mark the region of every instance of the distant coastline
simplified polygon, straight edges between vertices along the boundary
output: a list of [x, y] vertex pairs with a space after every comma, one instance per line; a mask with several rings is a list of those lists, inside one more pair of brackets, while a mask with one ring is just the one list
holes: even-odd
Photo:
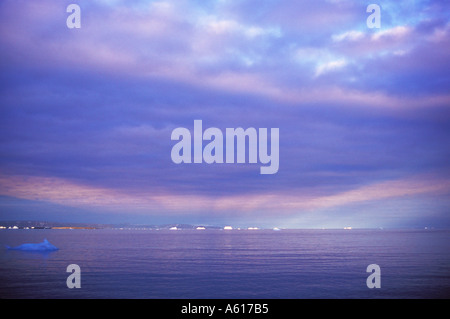
[[0, 221], [0, 229], [99, 229], [108, 228], [112, 226], [112, 225], [103, 224], [77, 223], [49, 222], [47, 221], [36, 221], [27, 220], [23, 221]]
[[179, 230], [184, 229], [222, 229], [222, 226], [208, 225], [175, 224], [165, 224], [161, 225], [147, 224], [129, 224], [125, 223], [121, 224], [110, 224], [88, 223], [55, 222], [43, 221], [0, 221], [0, 229], [54, 229], [58, 230], [65, 229], [148, 229], [152, 230], [163, 229], [175, 229]]
[[381, 227], [363, 228], [346, 226], [342, 227], [334, 227], [326, 228], [322, 227], [316, 228], [280, 228], [275, 226], [271, 227], [240, 226], [234, 227], [227, 225], [184, 224], [176, 223], [158, 225], [154, 224], [136, 224], [124, 223], [112, 224], [90, 223], [55, 222], [45, 221], [36, 221], [28, 220], [14, 221], [9, 220], [5, 221], [0, 221], [0, 230], [7, 230], [26, 229], [35, 230], [43, 229], [66, 230], [85, 230], [108, 229], [131, 230], [169, 230], [173, 231], [180, 230], [223, 230], [227, 231], [234, 230], [247, 230], [251, 231], [264, 230], [282, 230], [293, 229], [340, 230], [350, 231], [361, 230], [384, 230], [393, 229], [397, 230], [401, 229], [410, 230], [445, 230], [448, 228], [430, 227], [397, 227], [387, 228]]

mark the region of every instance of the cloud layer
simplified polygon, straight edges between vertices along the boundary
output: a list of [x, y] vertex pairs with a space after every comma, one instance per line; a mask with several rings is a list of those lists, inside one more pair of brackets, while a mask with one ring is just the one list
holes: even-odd
[[[450, 66], [450, 7], [445, 1], [417, 1], [412, 4], [381, 3], [381, 29], [368, 29], [366, 23], [366, 4], [349, 1], [238, 1], [77, 1], [81, 8], [81, 29], [67, 29], [66, 24], [68, 1], [4, 1], [0, 4], [1, 86], [0, 194], [12, 198], [87, 209], [94, 215], [101, 210], [132, 221], [136, 213], [150, 223], [161, 217], [188, 220], [239, 220], [240, 214], [263, 224], [278, 222], [294, 227], [348, 224], [352, 204], [365, 205], [374, 211], [388, 201], [395, 201], [395, 218], [380, 212], [366, 216], [364, 225], [374, 227], [450, 222], [446, 199], [448, 195], [450, 118], [449, 70]], [[175, 164], [170, 160], [172, 130], [179, 126], [192, 130], [194, 119], [202, 119], [204, 127], [280, 128], [280, 170], [274, 176], [261, 176], [257, 164]], [[421, 216], [413, 207], [434, 207], [432, 216]], [[0, 216], [14, 220], [4, 203]], [[68, 219], [78, 219], [72, 212]], [[443, 204], [436, 208], [436, 199]]]

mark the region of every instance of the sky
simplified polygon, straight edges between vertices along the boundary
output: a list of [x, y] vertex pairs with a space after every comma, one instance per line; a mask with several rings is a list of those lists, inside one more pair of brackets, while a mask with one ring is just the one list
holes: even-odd
[[[172, 1], [40, 0], [36, 1], [2, 0], [0, 9], [0, 220], [40, 220], [66, 222], [128, 223], [143, 224], [182, 223], [246, 227], [326, 228], [357, 227], [450, 227], [450, 1], [367, 1], [325, 0], [280, 1], [182, 0]], [[182, 127], [194, 132], [194, 120], [202, 120], [203, 128], [215, 127], [225, 132], [226, 128], [279, 128], [279, 170], [274, 174], [260, 174], [260, 163], [174, 163], [171, 158], [172, 147], [178, 142], [171, 139], [172, 130]], [[369, 28], [367, 6], [373, 3], [380, 7], [380, 28]], [[69, 28], [67, 7], [74, 2], [80, 9], [80, 28]]]

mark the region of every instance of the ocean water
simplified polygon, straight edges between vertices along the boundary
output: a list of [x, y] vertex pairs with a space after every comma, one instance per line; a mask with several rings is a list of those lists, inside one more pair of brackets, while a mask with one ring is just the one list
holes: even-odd
[[[450, 231], [438, 230], [236, 230], [229, 231], [217, 230], [104, 230], [0, 230], [0, 298], [136, 298], [229, 299], [244, 298], [249, 299], [366, 298], [450, 298]], [[46, 238], [60, 250], [47, 253], [5, 250], [4, 245], [14, 246], [30, 242], [40, 242]], [[378, 264], [381, 270], [381, 288], [367, 288], [366, 281], [368, 275], [366, 269], [369, 264]], [[81, 288], [68, 289], [66, 279], [71, 274], [66, 271], [69, 264], [76, 264], [80, 267]]]

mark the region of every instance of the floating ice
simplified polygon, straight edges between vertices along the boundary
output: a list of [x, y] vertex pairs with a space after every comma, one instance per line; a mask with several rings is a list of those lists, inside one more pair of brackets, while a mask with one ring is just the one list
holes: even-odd
[[31, 251], [54, 251], [59, 249], [53, 245], [46, 239], [41, 243], [27, 243], [16, 247], [12, 247], [6, 246], [6, 248], [12, 250]]

